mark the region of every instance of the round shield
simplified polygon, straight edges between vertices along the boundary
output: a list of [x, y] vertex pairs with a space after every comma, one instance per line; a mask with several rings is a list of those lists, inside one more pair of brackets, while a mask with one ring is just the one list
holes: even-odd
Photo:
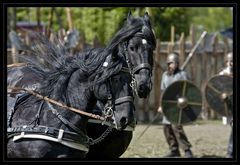
[[216, 75], [209, 79], [205, 87], [205, 92], [204, 90], [206, 100], [210, 108], [211, 108], [216, 112], [224, 116], [227, 116], [232, 115], [232, 104], [233, 84], [233, 79], [231, 76], [225, 75]]
[[185, 124], [193, 121], [196, 120], [201, 111], [202, 107], [202, 97], [201, 92], [198, 87], [191, 82], [187, 80], [181, 80], [173, 83], [167, 87], [162, 96], [161, 101], [163, 112], [163, 113], [169, 121], [175, 124]]

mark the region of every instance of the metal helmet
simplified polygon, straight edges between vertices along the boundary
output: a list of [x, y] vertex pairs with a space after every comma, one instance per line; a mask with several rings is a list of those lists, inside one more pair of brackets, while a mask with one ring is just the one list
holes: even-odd
[[179, 63], [179, 55], [176, 53], [170, 53], [167, 57], [167, 58], [166, 62], [169, 63], [173, 62], [178, 63]]
[[232, 52], [229, 52], [229, 53], [225, 55], [224, 60], [225, 62], [229, 61], [233, 61], [233, 56]]

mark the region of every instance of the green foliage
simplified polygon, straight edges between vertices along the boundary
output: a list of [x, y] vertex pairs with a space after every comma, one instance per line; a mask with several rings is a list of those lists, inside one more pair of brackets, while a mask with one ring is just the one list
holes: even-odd
[[100, 41], [100, 42], [105, 44], [112, 38], [115, 33], [120, 27], [126, 14], [127, 8], [100, 8], [93, 7], [91, 8], [81, 8], [79, 11], [79, 8], [73, 8], [73, 15], [74, 25], [76, 25], [76, 28], [81, 32], [85, 34], [85, 39], [86, 37], [87, 42], [92, 42], [95, 37], [97, 37]]
[[[143, 15], [147, 11], [151, 18], [153, 28], [155, 32], [157, 38], [159, 38], [163, 41], [170, 41], [170, 34], [171, 26], [175, 26], [175, 32], [177, 39], [181, 32], [184, 32], [186, 36], [189, 34], [189, 30], [190, 24], [194, 24], [196, 26], [201, 30], [206, 30], [209, 32], [213, 32], [222, 30], [233, 25], [233, 13], [230, 7], [71, 7], [72, 15], [73, 27], [80, 31], [80, 34], [85, 35], [84, 37], [88, 43], [92, 43], [96, 37], [102, 44], [107, 44], [115, 34], [122, 26], [125, 19], [126, 19], [127, 14], [131, 9], [132, 15], [137, 16]], [[36, 7], [17, 7], [16, 21], [32, 21], [36, 22], [37, 18]], [[53, 16], [53, 23], [52, 28], [54, 31], [58, 31], [60, 27], [60, 24], [62, 24], [63, 28], [68, 29], [68, 24], [66, 11], [66, 7], [54, 7], [59, 16], [58, 20], [55, 12]], [[41, 22], [43, 22], [48, 26], [52, 7], [40, 7], [40, 16]], [[10, 13], [11, 9], [7, 12]]]
[[189, 29], [189, 16], [188, 11], [186, 8], [176, 7], [160, 7], [158, 8], [148, 8], [151, 14], [153, 25], [156, 35], [156, 37], [161, 39], [163, 41], [170, 40], [170, 36], [171, 26], [174, 26], [175, 28], [175, 34], [178, 34], [175, 36], [180, 36], [180, 33], [183, 32], [188, 33]]
[[193, 7], [195, 8], [191, 8], [190, 12], [192, 17], [191, 18], [191, 22], [196, 25], [203, 29], [208, 31], [209, 32], [213, 32], [220, 31], [226, 28], [232, 27], [233, 25], [233, 12], [231, 7]]
[[[17, 21], [35, 22], [37, 21], [36, 7], [17, 7], [17, 16], [16, 14]], [[51, 7], [40, 7], [40, 18], [41, 22], [45, 23], [46, 25], [47, 26], [48, 26], [50, 17], [51, 9]], [[53, 18], [53, 22], [52, 29], [55, 31], [59, 30], [59, 26], [56, 17], [56, 15], [54, 15]], [[57, 11], [61, 13], [62, 13], [63, 8], [58, 8]], [[66, 22], [66, 20], [63, 21]], [[63, 14], [65, 14], [64, 12]], [[67, 27], [66, 25], [65, 27]]]

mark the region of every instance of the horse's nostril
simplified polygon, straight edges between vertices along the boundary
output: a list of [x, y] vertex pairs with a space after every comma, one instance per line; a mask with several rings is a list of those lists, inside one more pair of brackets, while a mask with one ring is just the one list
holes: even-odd
[[140, 90], [144, 90], [144, 85], [142, 83], [139, 87]]
[[126, 117], [122, 117], [120, 120], [120, 122], [122, 126], [126, 125], [128, 121]]

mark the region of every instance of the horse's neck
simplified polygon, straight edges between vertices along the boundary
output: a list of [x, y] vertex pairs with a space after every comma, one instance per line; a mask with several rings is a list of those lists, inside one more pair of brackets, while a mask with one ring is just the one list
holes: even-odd
[[[88, 88], [88, 80], [85, 74], [82, 70], [79, 69], [74, 71], [71, 75], [67, 75], [61, 74], [58, 80], [54, 85], [55, 85], [51, 93], [50, 94], [51, 98], [57, 101], [61, 102], [66, 105], [80, 110], [85, 112], [89, 109], [93, 109], [93, 105], [92, 105], [94, 102], [91, 92]], [[85, 128], [84, 125], [87, 123], [86, 118], [84, 118], [79, 114], [72, 112], [69, 109], [61, 108], [57, 111], [62, 114], [65, 114], [69, 120], [70, 121], [75, 125], [80, 125]]]
[[[76, 70], [71, 76], [69, 80], [68, 85], [66, 91], [66, 96], [68, 104], [68, 105], [81, 111], [88, 112], [86, 111], [90, 112], [93, 110], [96, 103], [96, 99], [93, 94], [93, 92], [89, 87], [88, 89], [89, 84], [88, 80], [85, 74], [80, 70]], [[74, 113], [71, 120], [76, 121], [75, 125], [80, 125], [82, 129], [85, 129], [86, 128], [87, 120], [87, 116], [82, 115]]]
[[84, 112], [87, 108], [88, 104], [89, 101], [88, 101], [91, 97], [91, 92], [89, 88], [88, 90], [88, 79], [84, 72], [83, 72], [80, 70], [76, 70], [71, 76], [69, 79], [68, 84], [66, 90], [66, 96], [70, 105], [76, 108], [79, 108], [83, 110]]

